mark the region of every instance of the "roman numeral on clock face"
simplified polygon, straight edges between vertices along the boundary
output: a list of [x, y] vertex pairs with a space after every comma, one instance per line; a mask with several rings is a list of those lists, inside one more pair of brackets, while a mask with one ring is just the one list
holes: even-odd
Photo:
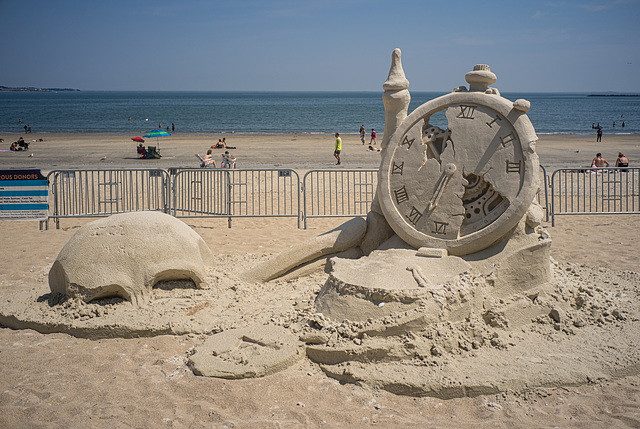
[[511, 173], [515, 172], [516, 173], [520, 173], [521, 171], [521, 161], [515, 162], [506, 161], [506, 173]]
[[415, 226], [419, 220], [422, 216], [422, 213], [414, 206], [413, 206], [409, 214], [407, 215], [406, 216], [409, 221]]
[[400, 145], [401, 146], [407, 145], [409, 147], [406, 149], [410, 149], [415, 140], [415, 138], [412, 138], [410, 141], [406, 135]]
[[406, 188], [407, 187], [403, 185], [402, 187], [398, 189], [393, 191], [395, 195], [397, 204], [400, 204], [409, 200], [408, 194]]
[[497, 121], [501, 121], [501, 119], [497, 114], [496, 117], [490, 122], [485, 123], [491, 128], [492, 128], [492, 125]]
[[446, 235], [446, 226], [449, 224], [445, 222], [434, 221], [434, 230], [432, 230], [432, 233], [443, 235]]
[[394, 175], [403, 175], [403, 170], [404, 162], [403, 162], [399, 165], [394, 162], [393, 161], [393, 165], [391, 174]]
[[503, 146], [505, 146], [509, 143], [516, 139], [515, 133], [511, 132], [510, 133], [503, 137], [500, 137], [501, 142]]
[[456, 116], [457, 118], [470, 119], [474, 119], [473, 115], [477, 106], [469, 105], [460, 105], [460, 111], [458, 115]]

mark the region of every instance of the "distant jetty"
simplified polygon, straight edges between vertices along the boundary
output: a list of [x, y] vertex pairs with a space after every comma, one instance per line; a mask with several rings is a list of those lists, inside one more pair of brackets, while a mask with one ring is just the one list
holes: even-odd
[[80, 91], [79, 89], [67, 88], [48, 88], [26, 87], [14, 87], [0, 86], [0, 92], [76, 92]]
[[588, 97], [640, 97], [640, 94], [589, 94]]

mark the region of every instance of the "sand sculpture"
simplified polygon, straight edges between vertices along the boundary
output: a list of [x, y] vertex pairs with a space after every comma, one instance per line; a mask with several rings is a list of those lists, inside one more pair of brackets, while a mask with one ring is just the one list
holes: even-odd
[[[158, 213], [121, 214], [86, 225], [64, 247], [49, 273], [50, 294], [39, 295], [38, 289], [24, 290], [0, 302], [0, 325], [96, 338], [189, 333], [202, 336], [204, 342], [189, 352], [188, 364], [195, 374], [233, 379], [264, 376], [285, 369], [305, 355], [329, 376], [344, 382], [365, 384], [398, 394], [447, 398], [611, 379], [640, 369], [637, 346], [640, 341], [639, 274], [554, 262], [549, 255], [551, 238], [541, 225], [544, 212], [534, 200], [540, 181], [535, 132], [527, 116], [527, 100], [506, 101], [492, 85], [497, 79], [488, 66], [480, 64], [465, 76], [467, 83], [407, 114], [410, 97], [399, 50], [394, 50], [388, 79], [384, 84], [385, 128], [378, 190], [366, 219], [356, 218], [327, 233], [266, 259], [248, 255], [221, 255], [213, 267], [209, 249], [195, 232], [177, 219]], [[191, 281], [200, 289], [153, 287], [158, 281]]]
[[[384, 87], [385, 128], [379, 186], [366, 222], [354, 219], [331, 232], [296, 246], [251, 270], [244, 279], [262, 282], [272, 280], [305, 263], [329, 255], [329, 277], [315, 301], [316, 311], [334, 322], [364, 323], [368, 321], [399, 317], [395, 323], [387, 323], [381, 331], [370, 330], [369, 335], [391, 336], [423, 331], [430, 325], [459, 320], [462, 315], [484, 311], [494, 297], [510, 298], [517, 294], [546, 287], [552, 276], [549, 256], [550, 238], [540, 225], [542, 209], [533, 201], [540, 184], [539, 164], [535, 151], [536, 133], [526, 115], [530, 104], [525, 100], [510, 101], [500, 97], [498, 89], [488, 87], [497, 80], [487, 65], [478, 65], [465, 76], [470, 88], [458, 87], [452, 93], [428, 102], [407, 116], [410, 97], [407, 80], [402, 69], [400, 52], [397, 48], [392, 55], [392, 65]], [[345, 376], [351, 363], [369, 359], [366, 348], [349, 346], [346, 350], [327, 342], [308, 347], [308, 355], [330, 375], [345, 381], [355, 381], [362, 378]], [[492, 287], [469, 288], [459, 280], [470, 273]], [[529, 317], [536, 317], [554, 310], [546, 305], [522, 311]], [[379, 385], [397, 384], [398, 380], [368, 375], [369, 382]], [[447, 126], [442, 128], [431, 124], [431, 117], [445, 111]], [[349, 255], [336, 255], [351, 248], [357, 250]], [[513, 307], [522, 310], [522, 302], [516, 299]], [[510, 313], [512, 309], [502, 309], [498, 314]], [[413, 386], [416, 391], [429, 388]]]
[[49, 273], [49, 285], [52, 293], [89, 302], [102, 298], [117, 296], [130, 301], [135, 305], [142, 305], [149, 300], [152, 288], [158, 281], [189, 279], [199, 288], [203, 287], [207, 277], [206, 268], [211, 265], [213, 259], [211, 251], [201, 237], [181, 221], [169, 215], [157, 212], [135, 212], [115, 215], [89, 223], [78, 230], [60, 252]]
[[[550, 280], [549, 256], [550, 236], [541, 228], [542, 208], [533, 201], [541, 182], [538, 159], [535, 151], [536, 133], [526, 114], [530, 105], [526, 100], [510, 101], [501, 97], [498, 90], [489, 86], [497, 81], [488, 65], [478, 65], [465, 76], [470, 88], [459, 86], [451, 93], [428, 102], [407, 116], [410, 99], [409, 84], [402, 67], [400, 49], [392, 53], [392, 63], [387, 80], [384, 84], [385, 128], [379, 185], [365, 229], [351, 221], [339, 227], [340, 241], [336, 232], [302, 244], [253, 269], [248, 278], [260, 281], [270, 280], [309, 260], [308, 255], [322, 256], [346, 250], [344, 237], [351, 237], [358, 254], [367, 255], [354, 262], [344, 261], [334, 262], [328, 282], [318, 298], [319, 308], [329, 311], [334, 307], [353, 308], [372, 307], [373, 312], [340, 313], [341, 317], [352, 320], [389, 314], [389, 307], [384, 311], [373, 308], [401, 291], [424, 290], [429, 286], [441, 286], [447, 279], [471, 268], [469, 261], [478, 269], [485, 269], [490, 259], [496, 284], [506, 284], [517, 278], [519, 291], [535, 287]], [[360, 290], [363, 297], [371, 295], [365, 291], [390, 289], [375, 300], [365, 298], [368, 304], [357, 305], [353, 303], [354, 294], [345, 293], [345, 284], [349, 284], [352, 291]], [[430, 123], [431, 117], [444, 111], [447, 125], [444, 129]], [[375, 279], [362, 275], [344, 275], [350, 273], [375, 273]], [[331, 300], [350, 301], [351, 305], [339, 305]], [[394, 247], [403, 249], [401, 255], [394, 251]], [[440, 282], [427, 279], [425, 272]]]

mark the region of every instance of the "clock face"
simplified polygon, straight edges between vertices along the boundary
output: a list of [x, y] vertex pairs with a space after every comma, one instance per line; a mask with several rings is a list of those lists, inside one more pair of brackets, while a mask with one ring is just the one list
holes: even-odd
[[[380, 201], [385, 217], [396, 233], [408, 243], [416, 247], [428, 246], [447, 249], [454, 254], [466, 254], [488, 247], [518, 224], [533, 200], [538, 187], [538, 159], [533, 147], [537, 138], [530, 122], [525, 114], [513, 108], [513, 103], [497, 95], [465, 92], [449, 94], [427, 102], [407, 117], [392, 137], [384, 153], [380, 174]], [[431, 115], [445, 110], [447, 128], [439, 128], [430, 123]]]

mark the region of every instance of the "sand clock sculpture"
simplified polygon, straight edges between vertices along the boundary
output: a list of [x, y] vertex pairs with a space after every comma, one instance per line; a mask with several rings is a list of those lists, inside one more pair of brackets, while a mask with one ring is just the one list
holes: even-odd
[[[513, 102], [501, 97], [498, 90], [488, 86], [496, 82], [496, 76], [487, 65], [478, 65], [464, 76], [470, 87], [459, 86], [451, 93], [434, 99], [422, 105], [401, 121], [386, 143], [380, 169], [379, 202], [385, 218], [396, 234], [415, 248], [426, 247], [446, 249], [451, 254], [464, 255], [486, 248], [511, 231], [525, 215], [535, 196], [539, 185], [539, 162], [535, 151], [536, 133], [527, 115], [530, 103], [520, 99]], [[408, 105], [407, 97], [394, 97], [403, 100], [393, 110], [387, 109], [387, 121], [402, 117], [403, 105]], [[431, 123], [432, 116], [444, 111], [447, 127], [439, 127]], [[394, 93], [406, 91], [406, 87], [388, 85]], [[389, 80], [400, 82], [404, 76], [392, 76], [393, 65]]]

